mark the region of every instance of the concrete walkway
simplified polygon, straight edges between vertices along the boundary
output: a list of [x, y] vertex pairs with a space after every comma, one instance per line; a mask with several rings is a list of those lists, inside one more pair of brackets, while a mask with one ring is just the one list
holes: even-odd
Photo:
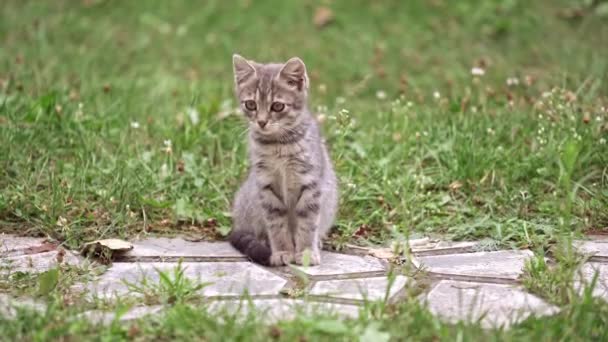
[[[384, 259], [362, 254], [366, 250], [353, 248], [350, 255], [323, 251], [321, 266], [299, 267], [265, 268], [250, 262], [225, 242], [192, 242], [179, 238], [149, 238], [133, 242], [134, 248], [121, 256], [103, 273], [90, 282], [74, 286], [73, 291], [82, 292], [91, 297], [112, 300], [117, 297], [136, 296], [125, 283], [138, 284], [145, 278], [148, 284], [160, 281], [158, 271], [172, 271], [181, 259], [185, 276], [196, 282], [210, 283], [198, 291], [200, 295], [213, 301], [210, 309], [237, 309], [245, 293], [255, 308], [266, 311], [271, 319], [283, 319], [291, 317], [301, 310], [309, 312], [316, 310], [332, 311], [345, 316], [353, 317], [357, 315], [359, 306], [367, 300], [386, 300], [394, 303], [407, 295], [407, 289], [416, 282], [413, 278], [397, 273], [398, 268]], [[559, 312], [558, 308], [527, 292], [519, 283], [526, 260], [534, 255], [529, 250], [506, 250], [486, 252], [476, 252], [476, 242], [449, 242], [420, 239], [411, 241], [411, 260], [404, 260], [423, 273], [430, 284], [427, 291], [419, 296], [434, 314], [450, 322], [478, 320], [486, 327], [508, 326], [532, 315], [549, 315]], [[44, 272], [59, 263], [78, 265], [83, 259], [75, 253], [58, 249], [56, 245], [39, 238], [18, 237], [10, 235], [0, 235], [0, 273], [15, 272]], [[608, 299], [608, 240], [580, 241], [576, 245], [580, 252], [594, 255], [583, 268], [584, 282], [592, 278], [595, 271], [601, 272], [595, 295]], [[134, 307], [120, 319], [127, 320], [162, 312], [162, 305]], [[0, 293], [0, 314], [11, 315], [11, 305], [18, 301]], [[108, 322], [114, 317], [111, 312], [91, 311], [84, 314], [95, 321]]]

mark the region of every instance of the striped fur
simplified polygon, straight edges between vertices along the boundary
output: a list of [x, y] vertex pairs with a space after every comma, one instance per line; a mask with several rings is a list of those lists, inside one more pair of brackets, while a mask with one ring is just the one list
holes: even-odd
[[[231, 244], [255, 262], [266, 265], [278, 266], [292, 263], [303, 264], [307, 259], [310, 264], [319, 264], [321, 241], [333, 224], [337, 209], [338, 199], [337, 180], [326, 148], [324, 144], [316, 121], [307, 108], [308, 79], [304, 63], [299, 58], [292, 58], [284, 64], [259, 64], [235, 55], [233, 59], [236, 94], [249, 125], [249, 136], [248, 140], [250, 168], [248, 176], [237, 193], [233, 206], [233, 230], [230, 236]], [[273, 104], [282, 109], [279, 113], [272, 110]]]

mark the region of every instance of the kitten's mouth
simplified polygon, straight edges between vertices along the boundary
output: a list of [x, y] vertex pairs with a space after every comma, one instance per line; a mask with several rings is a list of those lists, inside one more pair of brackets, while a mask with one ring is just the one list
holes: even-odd
[[258, 123], [252, 123], [253, 127], [254, 130], [258, 133], [262, 135], [271, 135], [279, 133], [280, 129], [276, 123], [272, 123], [268, 123], [263, 125], [259, 125]]

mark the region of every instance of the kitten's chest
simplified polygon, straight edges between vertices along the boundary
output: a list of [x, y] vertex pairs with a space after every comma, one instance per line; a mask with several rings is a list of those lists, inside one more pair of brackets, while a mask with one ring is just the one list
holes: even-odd
[[272, 169], [273, 177], [281, 180], [287, 183], [291, 183], [289, 181], [298, 179], [297, 168], [298, 161], [302, 159], [302, 157], [297, 157], [293, 156], [291, 157], [275, 157], [270, 160], [271, 165], [273, 165]]
[[271, 176], [273, 179], [273, 185], [282, 195], [285, 199], [295, 197], [300, 188], [303, 178], [301, 172], [302, 164], [307, 162], [308, 157], [306, 153], [301, 153], [301, 154], [290, 156], [274, 156], [268, 161], [273, 166], [271, 169]]

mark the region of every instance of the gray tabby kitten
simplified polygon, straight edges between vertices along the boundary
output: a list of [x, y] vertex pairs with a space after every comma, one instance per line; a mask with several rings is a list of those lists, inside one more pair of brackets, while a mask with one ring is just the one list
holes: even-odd
[[325, 147], [316, 121], [307, 108], [308, 79], [304, 63], [298, 58], [292, 58], [284, 64], [261, 64], [249, 61], [238, 55], [234, 55], [233, 60], [236, 94], [249, 125], [248, 141], [250, 168], [248, 177], [236, 195], [233, 210], [233, 229], [229, 238], [232, 245], [255, 262], [265, 265], [278, 266], [292, 263], [316, 265], [320, 263], [321, 240], [332, 226], [337, 209], [338, 197], [337, 180], [327, 151]]

